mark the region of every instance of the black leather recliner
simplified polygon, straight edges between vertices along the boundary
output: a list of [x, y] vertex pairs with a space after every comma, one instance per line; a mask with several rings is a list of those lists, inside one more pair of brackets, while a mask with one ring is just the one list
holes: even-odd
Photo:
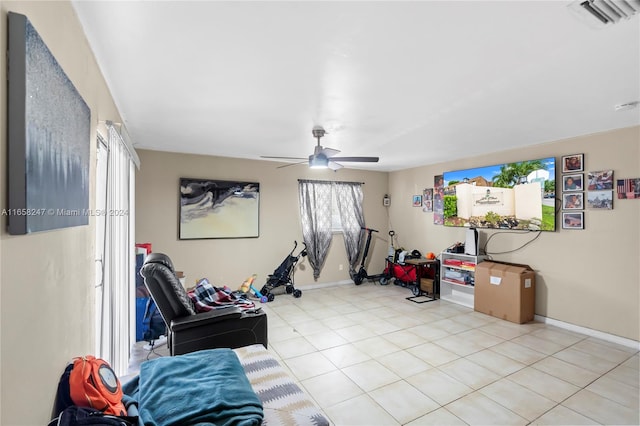
[[178, 355], [205, 349], [222, 348], [235, 348], [260, 343], [267, 347], [267, 315], [262, 311], [255, 313], [243, 312], [239, 307], [232, 307], [214, 310], [202, 313], [196, 313], [193, 304], [186, 291], [176, 276], [172, 262], [167, 255], [160, 253], [152, 253], [147, 256], [140, 272], [145, 284], [158, 308], [167, 326], [168, 333], [167, 342], [171, 355]]

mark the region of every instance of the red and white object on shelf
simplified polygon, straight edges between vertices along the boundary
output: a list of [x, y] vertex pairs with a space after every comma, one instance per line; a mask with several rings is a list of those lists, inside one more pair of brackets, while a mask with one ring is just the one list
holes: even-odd
[[474, 271], [476, 266], [475, 262], [466, 261], [462, 261], [460, 265], [461, 268], [465, 270]]

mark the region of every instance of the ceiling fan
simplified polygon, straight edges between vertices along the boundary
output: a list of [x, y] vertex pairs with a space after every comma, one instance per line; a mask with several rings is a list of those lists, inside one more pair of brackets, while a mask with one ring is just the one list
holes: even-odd
[[337, 162], [378, 162], [380, 157], [339, 157], [335, 156], [341, 151], [331, 148], [326, 148], [320, 145], [320, 140], [327, 132], [320, 126], [315, 126], [312, 130], [312, 134], [317, 140], [317, 145], [315, 146], [314, 153], [307, 158], [299, 157], [261, 156], [261, 158], [270, 159], [297, 160], [305, 160], [298, 162], [284, 165], [277, 168], [287, 167], [293, 165], [306, 163], [308, 161], [310, 168], [328, 168], [333, 170], [337, 170], [345, 166]]

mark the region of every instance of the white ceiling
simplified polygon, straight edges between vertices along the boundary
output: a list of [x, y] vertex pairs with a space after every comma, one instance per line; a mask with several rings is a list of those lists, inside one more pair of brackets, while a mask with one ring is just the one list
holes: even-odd
[[261, 155], [307, 157], [317, 143], [310, 132], [315, 124], [323, 126], [329, 134], [320, 142], [325, 146], [339, 149], [344, 156], [380, 156], [379, 164], [348, 163], [344, 166], [383, 171], [397, 170], [640, 124], [640, 109], [616, 112], [613, 105], [640, 100], [640, 18], [634, 18], [599, 30], [578, 19], [566, 1], [512, 1], [495, 1], [248, 2], [197, 1], [74, 1], [74, 6], [132, 140], [137, 148], [259, 159]]

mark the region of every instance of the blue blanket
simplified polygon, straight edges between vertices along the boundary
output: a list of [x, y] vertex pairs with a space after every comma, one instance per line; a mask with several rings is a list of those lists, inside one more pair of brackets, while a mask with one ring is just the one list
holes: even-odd
[[138, 401], [139, 420], [145, 425], [152, 426], [187, 425], [246, 426], [260, 425], [263, 418], [263, 406], [253, 390], [235, 353], [229, 349], [211, 349], [173, 357], [164, 357], [141, 363], [140, 375], [123, 385], [123, 392]]

